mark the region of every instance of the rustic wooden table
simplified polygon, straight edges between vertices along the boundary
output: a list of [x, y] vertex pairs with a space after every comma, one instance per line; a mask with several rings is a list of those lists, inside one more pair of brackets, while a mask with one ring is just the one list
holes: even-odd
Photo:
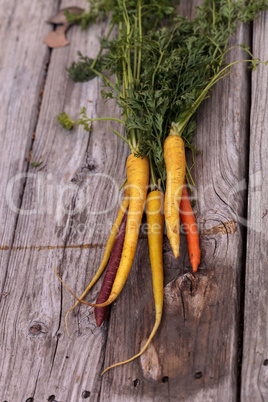
[[[100, 328], [96, 327], [92, 310], [83, 305], [72, 312], [69, 319], [70, 339], [66, 335], [64, 317], [74, 300], [55, 277], [53, 266], [57, 267], [64, 279], [76, 293], [80, 295], [100, 263], [109, 228], [116, 215], [119, 201], [115, 196], [117, 187], [124, 179], [128, 147], [109, 131], [106, 122], [96, 123], [91, 133], [78, 129], [68, 133], [59, 126], [55, 115], [64, 110], [73, 114], [85, 105], [90, 116], [120, 116], [115, 103], [104, 104], [100, 96], [101, 84], [100, 78], [84, 84], [75, 84], [67, 77], [66, 69], [76, 57], [77, 50], [94, 56], [98, 49], [98, 36], [102, 36], [107, 27], [103, 24], [82, 31], [72, 26], [67, 35], [71, 45], [50, 51], [42, 41], [54, 27], [44, 22], [60, 8], [72, 5], [86, 6], [82, 0], [63, 1], [3, 0], [1, 4], [0, 109], [1, 132], [0, 141], [1, 194], [0, 203], [0, 331], [0, 401], [42, 401], [75, 402], [85, 399], [92, 401], [237, 401], [268, 401], [268, 326], [267, 313], [268, 295], [267, 252], [268, 208], [267, 107], [268, 66], [261, 66], [251, 74], [243, 63], [236, 66], [230, 76], [216, 86], [210, 99], [198, 111], [195, 144], [201, 150], [193, 170], [196, 186], [194, 197], [197, 201], [195, 209], [201, 236], [202, 261], [197, 275], [192, 277], [184, 235], [180, 260], [175, 261], [166, 240], [164, 253], [165, 271], [165, 301], [162, 325], [148, 350], [140, 359], [99, 376], [103, 367], [131, 356], [137, 352], [150, 332], [153, 324], [153, 299], [147, 239], [141, 235], [134, 264], [125, 288], [111, 310], [109, 320]], [[231, 40], [232, 44], [244, 42], [252, 45], [253, 53], [263, 60], [268, 59], [268, 12], [250, 26], [242, 26]], [[193, 16], [195, 1], [182, 0], [180, 11], [186, 15]], [[243, 58], [242, 52], [236, 48], [229, 56], [231, 60]], [[88, 300], [94, 300], [99, 289], [98, 284]], [[29, 161], [43, 161], [39, 167], [33, 167]]]

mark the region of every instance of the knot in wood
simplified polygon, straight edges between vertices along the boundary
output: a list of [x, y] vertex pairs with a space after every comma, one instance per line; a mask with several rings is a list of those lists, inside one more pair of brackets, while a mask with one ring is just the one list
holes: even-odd
[[178, 279], [178, 286], [181, 292], [187, 292], [191, 293], [192, 297], [194, 295], [197, 288], [198, 283], [199, 279], [194, 274], [190, 273], [187, 273]]
[[94, 159], [89, 159], [87, 158], [83, 166], [76, 172], [74, 176], [71, 180], [71, 182], [78, 185], [82, 185], [90, 175], [97, 173], [101, 173], [103, 171], [102, 167], [100, 167]]
[[192, 290], [191, 289], [191, 283], [188, 279], [187, 277], [183, 276], [179, 284], [179, 289], [183, 292]]
[[35, 335], [39, 335], [41, 333], [42, 327], [40, 324], [35, 324], [31, 326], [29, 330], [30, 334]]

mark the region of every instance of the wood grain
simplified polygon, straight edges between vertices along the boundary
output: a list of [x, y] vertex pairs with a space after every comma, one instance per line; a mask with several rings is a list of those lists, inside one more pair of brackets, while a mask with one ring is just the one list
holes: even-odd
[[[53, 271], [54, 265], [74, 291], [80, 294], [98, 267], [110, 226], [114, 219], [119, 205], [118, 186], [124, 181], [124, 166], [128, 152], [125, 144], [107, 129], [110, 124], [94, 124], [92, 134], [80, 129], [68, 133], [58, 125], [56, 115], [63, 110], [77, 115], [80, 108], [85, 105], [90, 116], [118, 116], [119, 112], [114, 104], [104, 104], [100, 97], [101, 81], [97, 79], [85, 84], [73, 84], [67, 76], [66, 69], [74, 61], [78, 49], [87, 54], [96, 55], [99, 46], [98, 37], [103, 35], [107, 25], [103, 23], [83, 32], [77, 27], [72, 28], [66, 33], [71, 42], [70, 46], [52, 51], [44, 93], [32, 151], [32, 160], [43, 162], [39, 168], [30, 167], [29, 171], [32, 175], [26, 182], [11, 253], [7, 270], [4, 289], [7, 295], [1, 302], [1, 376], [0, 399], [10, 401], [24, 401], [31, 397], [38, 401], [47, 400], [53, 394], [58, 401], [76, 401], [81, 399], [83, 391], [90, 391], [92, 401], [97, 400], [100, 387], [100, 378], [106, 335], [105, 327], [97, 329], [91, 309], [85, 308], [78, 309], [69, 318], [70, 340], [66, 335], [64, 319], [66, 313], [73, 303], [73, 298], [63, 289]], [[45, 29], [39, 39], [39, 46], [46, 34]], [[50, 14], [40, 16], [40, 22], [52, 15]], [[27, 111], [28, 105], [25, 101], [20, 104]], [[84, 6], [85, 2], [77, 1], [77, 6]], [[33, 74], [40, 75], [41, 66]], [[83, 244], [89, 247], [74, 247]], [[26, 210], [34, 213], [25, 214]], [[70, 4], [65, 2], [62, 7]], [[121, 128], [113, 125], [116, 130]], [[110, 180], [115, 178], [115, 184]]]
[[[250, 145], [249, 149], [250, 161], [249, 168], [248, 211], [247, 232], [248, 230], [247, 245], [246, 278], [244, 323], [244, 342], [242, 366], [242, 388], [241, 401], [268, 401], [268, 340], [267, 309], [268, 297], [267, 292], [268, 284], [267, 265], [268, 261], [267, 252], [268, 248], [267, 235], [268, 203], [267, 198], [268, 184], [266, 172], [268, 168], [267, 153], [267, 137], [268, 123], [267, 100], [268, 72], [267, 66], [260, 65], [252, 74], [251, 118], [250, 123]], [[268, 31], [268, 14], [266, 11], [253, 25], [253, 54], [263, 60], [268, 60], [268, 45], [267, 41]]]
[[[46, 67], [50, 53], [46, 45], [42, 44], [43, 37], [51, 30], [51, 26], [45, 23], [45, 19], [56, 10], [56, 2], [50, 0], [36, 4], [29, 0], [21, 1], [12, 0], [7, 2], [1, 0], [0, 21], [0, 39], [1, 43], [0, 76], [1, 87], [0, 98], [0, 119], [1, 123], [0, 134], [0, 167], [1, 171], [0, 190], [1, 194], [0, 203], [0, 249], [5, 249], [4, 253], [0, 253], [0, 264], [1, 268], [0, 281], [0, 295], [6, 291], [4, 284], [17, 220], [18, 216], [17, 211], [20, 207], [25, 180], [23, 174], [27, 171], [29, 163], [29, 155], [33, 137], [37, 122], [40, 96], [46, 73]], [[16, 176], [20, 173], [22, 177]]]

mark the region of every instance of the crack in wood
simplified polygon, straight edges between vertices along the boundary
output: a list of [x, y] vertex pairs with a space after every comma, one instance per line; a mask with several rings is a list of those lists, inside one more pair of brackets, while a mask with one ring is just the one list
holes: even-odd
[[[239, 306], [237, 332], [237, 362], [236, 367], [237, 389], [236, 396], [237, 402], [241, 402], [242, 388], [242, 363], [243, 355], [244, 333], [244, 311], [245, 305], [246, 285], [245, 281], [246, 271], [246, 260], [248, 237], [248, 231], [247, 227], [241, 227], [242, 247], [242, 253], [241, 251], [242, 259], [241, 264], [242, 268], [240, 272], [240, 281], [238, 285], [239, 299]], [[247, 81], [249, 101], [248, 104], [246, 128], [247, 134], [245, 137], [245, 177], [246, 184], [249, 182], [250, 147], [251, 129], [251, 113], [252, 91], [252, 71], [250, 70], [247, 75]], [[245, 188], [244, 216], [248, 219], [248, 208], [249, 190], [248, 185]], [[250, 24], [248, 32], [249, 47], [253, 53], [253, 24]]]
[[34, 398], [36, 391], [39, 378], [39, 376], [41, 369], [41, 364], [37, 374], [34, 388], [33, 393], [33, 398]]
[[[91, 243], [86, 243], [88, 244], [68, 245], [56, 245], [54, 246], [50, 245], [40, 246], [14, 246], [11, 248], [12, 252], [14, 250], [18, 251], [27, 250], [35, 250], [40, 251], [44, 250], [65, 249], [92, 249], [101, 248], [105, 247], [105, 244]], [[7, 245], [2, 247], [0, 247], [0, 251], [6, 251], [10, 249]]]
[[184, 324], [185, 326], [186, 318], [185, 308], [183, 296], [183, 292], [180, 288], [180, 294], [182, 306], [183, 314], [183, 318]]
[[232, 211], [235, 216], [236, 214], [236, 213], [234, 209], [233, 210], [232, 206], [227, 203], [219, 194], [216, 190], [214, 183], [212, 183], [213, 187], [213, 189], [215, 193], [222, 203], [226, 206]]
[[[56, 336], [56, 343], [52, 359], [52, 362], [49, 376], [49, 380], [50, 380], [52, 372], [54, 365], [55, 360], [58, 346], [59, 340], [58, 336], [57, 338]], [[60, 313], [59, 326], [57, 331], [57, 333], [60, 327], [62, 311], [62, 285], [61, 287], [61, 306]]]

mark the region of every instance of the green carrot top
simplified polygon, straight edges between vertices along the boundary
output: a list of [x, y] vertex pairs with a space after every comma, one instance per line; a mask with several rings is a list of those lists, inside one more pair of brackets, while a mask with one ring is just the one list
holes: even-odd
[[[101, 92], [105, 99], [115, 99], [122, 110], [122, 123], [125, 127], [126, 133], [125, 141], [129, 144], [132, 152], [140, 156], [147, 155], [150, 161], [151, 173], [155, 182], [159, 177], [164, 187], [166, 176], [163, 154], [163, 144], [172, 124], [185, 141], [185, 145], [194, 151], [191, 141], [195, 131], [194, 114], [201, 102], [209, 96], [211, 87], [231, 72], [232, 67], [238, 60], [225, 65], [225, 57], [228, 50], [228, 39], [235, 31], [239, 23], [249, 23], [260, 11], [268, 9], [268, 0], [236, 0], [205, 0], [202, 5], [196, 9], [196, 16], [192, 21], [175, 13], [174, 6], [175, 2], [165, 0], [154, 1], [107, 0], [96, 2], [90, 13], [97, 13], [98, 7], [100, 13], [111, 12], [111, 27], [105, 39], [101, 41], [100, 51], [95, 61], [80, 55], [80, 61], [72, 65], [69, 70], [70, 76], [77, 81], [99, 74], [107, 88]], [[246, 60], [255, 68], [260, 61], [253, 58], [248, 47], [243, 44], [238, 46], [247, 52]], [[85, 109], [83, 109], [81, 119], [76, 122], [88, 128], [91, 120], [86, 117]], [[65, 115], [60, 115], [61, 123], [70, 128], [73, 122]], [[84, 26], [87, 16], [75, 16]], [[110, 36], [116, 25], [117, 33], [111, 40]], [[161, 28], [164, 21], [166, 26]], [[118, 135], [123, 138], [119, 133], [113, 130]], [[188, 170], [188, 181], [190, 175]]]

